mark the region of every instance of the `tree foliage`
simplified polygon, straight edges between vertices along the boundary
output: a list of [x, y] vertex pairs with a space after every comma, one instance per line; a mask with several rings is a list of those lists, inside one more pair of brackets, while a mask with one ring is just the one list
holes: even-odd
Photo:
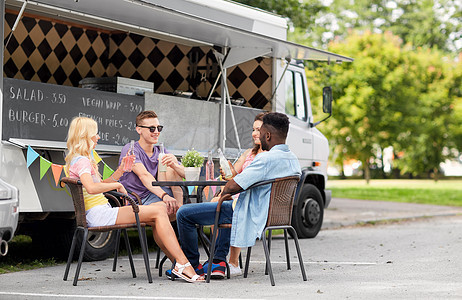
[[366, 32], [362, 34], [352, 34], [344, 40], [331, 43], [329, 50], [349, 56], [355, 57], [355, 63], [329, 66], [316, 64], [313, 70], [307, 72], [309, 80], [313, 82], [311, 86], [313, 98], [320, 98], [320, 86], [331, 85], [336, 97], [334, 118], [324, 123], [322, 129], [329, 138], [334, 154], [342, 159], [354, 158], [360, 160], [366, 168], [380, 159], [381, 150], [392, 145], [397, 153], [403, 153], [402, 157], [396, 160], [396, 167], [400, 168], [402, 173], [421, 174], [430, 171], [437, 171], [439, 165], [450, 153], [443, 149], [452, 149], [456, 144], [451, 129], [460, 127], [460, 119], [455, 116], [454, 107], [461, 99], [460, 88], [454, 88], [454, 82], [460, 82], [460, 64], [454, 64], [438, 49], [413, 49], [410, 44], [403, 45], [398, 37], [390, 33], [380, 34]]
[[359, 0], [355, 1], [343, 0], [335, 0], [330, 7], [330, 12], [336, 16], [336, 27], [330, 29], [334, 31], [334, 36], [345, 36], [349, 29], [364, 30], [368, 30], [379, 33], [389, 31], [398, 36], [406, 43], [410, 43], [415, 47], [437, 47], [444, 50], [456, 50], [456, 41], [462, 41], [460, 12], [462, 8], [462, 3], [457, 0], [397, 0], [393, 1], [383, 0]]
[[382, 33], [389, 31], [398, 36], [406, 43], [411, 43], [415, 47], [436, 47], [440, 49], [454, 52], [462, 48], [462, 2], [458, 0], [336, 0], [329, 1], [309, 0], [236, 0], [241, 3], [275, 13], [287, 18], [292, 25], [288, 37], [293, 41], [320, 47], [324, 46], [337, 37], [346, 37], [352, 30], [359, 31], [370, 31], [376, 33]]
[[361, 160], [367, 173], [369, 165], [380, 164], [381, 152], [385, 147], [392, 146], [395, 152], [394, 167], [404, 173], [416, 175], [431, 172], [437, 173], [439, 165], [447, 157], [462, 155], [462, 55], [454, 56], [462, 47], [462, 2], [458, 0], [333, 0], [242, 0], [238, 2], [261, 8], [286, 17], [291, 24], [288, 35], [289, 40], [310, 46], [325, 47], [330, 51], [355, 58], [354, 63], [328, 66], [323, 63], [310, 62], [307, 74], [310, 80], [310, 92], [314, 102], [321, 100], [321, 87], [328, 85], [333, 87], [335, 101], [333, 118], [321, 124], [320, 128], [330, 140], [333, 161], [339, 164], [349, 158]]

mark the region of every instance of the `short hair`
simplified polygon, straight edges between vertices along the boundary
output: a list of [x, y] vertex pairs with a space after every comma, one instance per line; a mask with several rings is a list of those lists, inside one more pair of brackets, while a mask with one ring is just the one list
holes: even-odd
[[137, 115], [136, 120], [136, 124], [137, 126], [140, 125], [142, 120], [152, 118], [158, 118], [157, 114], [153, 111], [143, 111]]
[[281, 137], [286, 138], [289, 128], [289, 119], [286, 114], [275, 112], [271, 112], [266, 114], [263, 116], [263, 125], [267, 125], [272, 126]]

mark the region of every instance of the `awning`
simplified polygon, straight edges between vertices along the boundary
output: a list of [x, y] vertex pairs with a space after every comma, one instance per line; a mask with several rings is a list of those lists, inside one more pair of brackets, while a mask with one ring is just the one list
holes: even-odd
[[[333, 53], [281, 40], [251, 26], [244, 27], [239, 25], [237, 18], [245, 18], [245, 16], [231, 16], [225, 21], [221, 22], [198, 12], [207, 7], [209, 16], [213, 15], [213, 9], [202, 3], [190, 1], [181, 1], [191, 6], [188, 12], [178, 9], [178, 0], [163, 1], [159, 0], [78, 0], [37, 0], [28, 2], [26, 12], [45, 15], [55, 18], [78, 22], [109, 30], [119, 30], [192, 46], [210, 46], [229, 47], [235, 58], [226, 64], [228, 68], [233, 60], [232, 65], [249, 60], [260, 54], [281, 59], [289, 58], [307, 60], [315, 60], [337, 62], [350, 62], [354, 59]], [[18, 9], [24, 1], [6, 0], [7, 6]], [[246, 19], [252, 21], [250, 17]]]

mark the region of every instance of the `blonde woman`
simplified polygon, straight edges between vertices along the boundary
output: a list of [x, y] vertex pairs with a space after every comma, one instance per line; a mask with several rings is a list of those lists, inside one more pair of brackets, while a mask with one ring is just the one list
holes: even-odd
[[[68, 134], [67, 147], [69, 152], [66, 158], [66, 167], [71, 178], [79, 178], [83, 186], [83, 190], [86, 213], [86, 217], [88, 226], [104, 226], [118, 224], [135, 223], [135, 218], [131, 206], [117, 207], [111, 207], [107, 200], [102, 193], [114, 190], [126, 194], [127, 192], [122, 184], [114, 180], [110, 177], [104, 180], [102, 180], [91, 154], [99, 139], [97, 123], [93, 119], [82, 117], [78, 117], [73, 119], [70, 125]], [[162, 201], [156, 204], [139, 207], [139, 213], [140, 221], [146, 223], [153, 224], [153, 235], [156, 242], [170, 260], [177, 260], [173, 273], [188, 282], [204, 282], [203, 276], [197, 275], [182, 251], [176, 238], [175, 234], [168, 218], [166, 206]], [[123, 162], [116, 171], [123, 174], [124, 164]]]

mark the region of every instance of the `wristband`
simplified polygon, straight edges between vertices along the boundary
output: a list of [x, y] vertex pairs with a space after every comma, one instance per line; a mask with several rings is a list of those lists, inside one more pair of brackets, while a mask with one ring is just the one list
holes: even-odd
[[167, 195], [169, 194], [166, 192], [165, 192], [160, 196], [162, 197], [160, 197], [163, 202], [163, 198]]
[[114, 179], [113, 175], [115, 172], [112, 174], [111, 173], [110, 179], [114, 181], [114, 182], [118, 182], [119, 180]]

